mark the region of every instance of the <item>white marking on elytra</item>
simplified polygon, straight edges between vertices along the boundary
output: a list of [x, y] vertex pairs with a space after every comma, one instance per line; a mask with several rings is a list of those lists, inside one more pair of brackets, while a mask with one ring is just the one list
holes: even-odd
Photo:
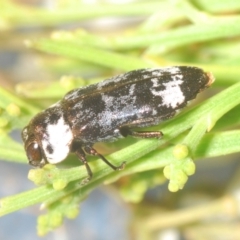
[[125, 122], [126, 114], [133, 115], [138, 111], [135, 107], [136, 97], [133, 93], [135, 86], [131, 86], [129, 89], [129, 94], [133, 97], [129, 97], [129, 95], [127, 95], [121, 96], [117, 98], [109, 95], [101, 94], [102, 100], [105, 104], [105, 108], [99, 115], [99, 119], [103, 120], [97, 123], [102, 126], [102, 132], [106, 131], [111, 130], [112, 126], [112, 124], [116, 119], [120, 125], [124, 120]]
[[156, 78], [151, 79], [153, 86], [151, 90], [151, 91], [153, 95], [162, 97], [162, 105], [173, 108], [177, 107], [177, 106], [185, 101], [185, 97], [180, 87], [180, 86], [183, 82], [182, 77], [183, 79], [183, 75], [179, 74], [171, 77], [174, 79], [170, 81], [165, 83], [161, 83], [164, 87], [165, 85], [165, 89], [161, 91], [158, 91], [155, 89], [154, 88], [159, 86], [160, 84], [157, 80]]
[[167, 73], [169, 73], [171, 75], [177, 74], [181, 72], [180, 68], [178, 67], [162, 67], [164, 68], [160, 68], [144, 69], [148, 72], [153, 76], [158, 77], [159, 77]]
[[154, 109], [152, 109], [152, 114], [153, 116], [157, 115], [157, 111]]
[[169, 67], [167, 68], [171, 74], [179, 74], [179, 72], [181, 72], [180, 68], [178, 67]]
[[132, 84], [129, 89], [129, 95], [134, 95], [134, 91], [135, 91], [136, 84]]
[[[54, 164], [60, 162], [66, 158], [70, 151], [70, 145], [73, 139], [73, 135], [71, 130], [68, 124], [66, 124], [63, 118], [64, 117], [60, 117], [57, 122], [56, 124], [50, 124], [46, 127], [46, 131], [47, 133], [44, 137], [42, 141], [42, 146], [46, 157], [49, 163]], [[49, 151], [48, 146], [49, 148], [49, 144], [53, 151]]]
[[153, 84], [153, 88], [158, 87], [162, 84], [161, 81], [160, 82], [158, 78], [152, 78], [151, 81]]

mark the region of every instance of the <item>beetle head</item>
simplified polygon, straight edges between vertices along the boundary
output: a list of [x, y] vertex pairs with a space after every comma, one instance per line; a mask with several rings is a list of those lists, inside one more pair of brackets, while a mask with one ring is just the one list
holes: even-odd
[[66, 158], [70, 151], [71, 145], [73, 139], [73, 135], [70, 127], [65, 120], [62, 111], [54, 108], [50, 108], [40, 113], [34, 118], [30, 121], [29, 125], [24, 128], [22, 132], [22, 137], [24, 144], [25, 150], [30, 164], [37, 167], [42, 167], [48, 162], [54, 164], [62, 161]]

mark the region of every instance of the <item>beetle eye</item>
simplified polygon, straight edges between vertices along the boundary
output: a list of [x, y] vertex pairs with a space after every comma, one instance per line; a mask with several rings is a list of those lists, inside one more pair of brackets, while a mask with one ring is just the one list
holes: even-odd
[[26, 150], [28, 159], [29, 159], [29, 163], [34, 166], [41, 166], [42, 155], [39, 145], [35, 142], [32, 143], [28, 146]]

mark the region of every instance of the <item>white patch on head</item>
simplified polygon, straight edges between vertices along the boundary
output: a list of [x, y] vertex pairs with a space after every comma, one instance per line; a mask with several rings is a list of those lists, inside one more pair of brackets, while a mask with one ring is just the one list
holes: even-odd
[[153, 95], [162, 97], [162, 105], [164, 105], [168, 107], [174, 108], [181, 104], [185, 101], [185, 97], [180, 87], [180, 86], [183, 82], [183, 80], [180, 80], [184, 77], [180, 74], [172, 77], [174, 79], [166, 83], [162, 83], [163, 86], [165, 86], [165, 89], [161, 91], [158, 91], [154, 89], [154, 88], [159, 86], [159, 82], [155, 78], [151, 80], [153, 83], [153, 87], [151, 90], [151, 91]]
[[[54, 164], [60, 162], [66, 158], [70, 151], [70, 145], [73, 139], [73, 135], [69, 125], [66, 124], [63, 118], [63, 117], [59, 118], [59, 119], [56, 124], [49, 124], [46, 129], [46, 131], [48, 135], [44, 136], [42, 143], [43, 150], [47, 159], [49, 163]], [[50, 150], [48, 149], [51, 148]]]

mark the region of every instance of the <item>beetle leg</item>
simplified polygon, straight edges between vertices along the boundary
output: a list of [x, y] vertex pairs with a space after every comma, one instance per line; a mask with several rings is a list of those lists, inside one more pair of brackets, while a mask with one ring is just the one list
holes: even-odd
[[125, 167], [126, 163], [127, 162], [122, 162], [121, 165], [117, 166], [116, 166], [112, 164], [103, 156], [97, 152], [94, 148], [87, 146], [85, 147], [84, 148], [85, 152], [89, 154], [94, 156], [98, 156], [100, 158], [109, 166], [114, 170], [121, 170]]
[[82, 180], [81, 185], [84, 185], [90, 181], [93, 175], [89, 165], [88, 164], [85, 153], [84, 152], [81, 148], [78, 148], [75, 152], [75, 153], [81, 161], [85, 166], [87, 171], [88, 177]]
[[164, 134], [160, 131], [134, 131], [129, 128], [130, 127], [125, 126], [120, 128], [120, 133], [125, 137], [129, 136], [128, 135], [138, 138], [161, 138], [163, 135]]

